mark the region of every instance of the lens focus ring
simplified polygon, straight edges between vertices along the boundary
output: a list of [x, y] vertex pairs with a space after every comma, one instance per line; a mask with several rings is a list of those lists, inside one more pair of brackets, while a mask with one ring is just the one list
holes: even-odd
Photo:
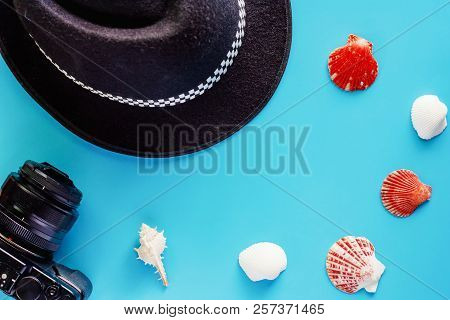
[[[22, 212], [28, 213], [27, 218], [32, 214], [37, 216], [48, 224], [50, 224], [56, 229], [68, 230], [72, 225], [74, 221], [74, 213], [66, 208], [58, 207], [50, 202], [40, 194], [38, 189], [31, 185], [23, 183], [18, 183], [19, 177], [13, 174], [4, 185], [3, 190], [4, 194], [0, 202], [2, 204], [6, 207], [14, 206]], [[39, 228], [40, 223], [39, 223], [34, 227]], [[32, 223], [32, 220], [27, 222]]]
[[48, 241], [41, 237], [37, 236], [26, 228], [13, 220], [11, 218], [4, 214], [3, 210], [0, 209], [0, 225], [8, 231], [8, 233], [12, 234], [20, 238], [24, 241], [31, 243], [35, 246], [40, 248], [46, 250], [54, 252], [59, 249], [59, 245], [52, 242]]

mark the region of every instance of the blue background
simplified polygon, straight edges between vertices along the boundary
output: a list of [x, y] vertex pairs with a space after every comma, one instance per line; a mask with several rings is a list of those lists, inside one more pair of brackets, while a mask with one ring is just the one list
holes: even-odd
[[[287, 132], [289, 127], [303, 128], [310, 125], [311, 130], [303, 150], [311, 171], [310, 175], [285, 171], [275, 175], [262, 170], [261, 174], [246, 174], [239, 170], [244, 146], [252, 159], [257, 142], [245, 141], [243, 131], [208, 151], [185, 157], [146, 162], [171, 173], [138, 174], [138, 161], [134, 158], [105, 151], [80, 139], [62, 127], [32, 100], [16, 81], [4, 62], [0, 61], [0, 174], [1, 180], [28, 159], [50, 162], [68, 172], [85, 195], [80, 211], [80, 218], [57, 255], [65, 264], [84, 271], [94, 282], [93, 299], [439, 299], [450, 296], [449, 266], [450, 262], [450, 196], [450, 134], [448, 130], [432, 141], [424, 142], [418, 138], [410, 123], [410, 108], [415, 98], [424, 94], [435, 94], [450, 107], [450, 6], [444, 0], [322, 1], [293, 0], [293, 47], [285, 76], [273, 99], [251, 124], [258, 127], [273, 120], [267, 127], [276, 126]], [[379, 258], [387, 267], [376, 294], [359, 293], [354, 295], [341, 294], [329, 281], [324, 268], [326, 254], [331, 244], [348, 233], [369, 238], [377, 248]], [[344, 44], [349, 33], [355, 33], [373, 42], [380, 68], [378, 80], [367, 92], [347, 93], [330, 84], [326, 66], [328, 54], [335, 48]], [[408, 219], [397, 219], [384, 210], [379, 199], [380, 184], [388, 173], [401, 167], [416, 171], [422, 180], [433, 187], [432, 199]], [[237, 258], [240, 251], [255, 242], [270, 241], [280, 244], [288, 254], [288, 269], [274, 282], [251, 283], [239, 268]], [[164, 260], [171, 287], [164, 289], [151, 269], [137, 260], [132, 248], [138, 245], [137, 232], [142, 222], [165, 229], [169, 241]], [[192, 175], [173, 172], [176, 165], [197, 164], [213, 152], [217, 153], [219, 168], [215, 174], [203, 174], [196, 169]], [[286, 146], [278, 145], [266, 137], [262, 141], [263, 145], [273, 144], [273, 158], [286, 153]], [[232, 164], [236, 170], [230, 175], [225, 171], [226, 164]], [[120, 220], [139, 208], [138, 212], [118, 224]]]

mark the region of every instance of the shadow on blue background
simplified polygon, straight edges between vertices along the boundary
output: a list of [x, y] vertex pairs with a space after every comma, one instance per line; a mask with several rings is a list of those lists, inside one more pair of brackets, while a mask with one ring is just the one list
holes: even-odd
[[[219, 156], [219, 168], [216, 174], [138, 174], [138, 160], [99, 149], [81, 140], [64, 129], [37, 105], [18, 84], [4, 63], [0, 62], [0, 89], [2, 100], [0, 106], [0, 180], [27, 160], [48, 161], [70, 173], [84, 195], [80, 218], [57, 255], [58, 260], [68, 256], [64, 263], [85, 272], [94, 282], [93, 299], [440, 299], [450, 296], [450, 283], [446, 272], [450, 263], [449, 196], [450, 133], [446, 132], [430, 142], [421, 141], [412, 128], [409, 117], [410, 108], [415, 98], [424, 94], [436, 94], [450, 106], [448, 78], [450, 74], [450, 5], [428, 16], [443, 4], [445, 0], [411, 1], [309, 1], [293, 0], [294, 34], [291, 58], [284, 78], [275, 96], [252, 124], [259, 126], [271, 121], [270, 125], [282, 128], [311, 126], [304, 151], [311, 174], [279, 174], [247, 175], [238, 169], [230, 176], [224, 168], [227, 163], [240, 167], [243, 132], [212, 148]], [[325, 256], [332, 243], [348, 232], [354, 235], [368, 237], [375, 245], [380, 259], [387, 267], [376, 294], [359, 293], [352, 295], [341, 293], [330, 284], [325, 271]], [[329, 84], [326, 63], [328, 55], [333, 49], [344, 44], [349, 33], [355, 33], [372, 41], [380, 67], [379, 78], [369, 90], [359, 93], [346, 93]], [[397, 219], [385, 211], [378, 199], [381, 183], [388, 172], [405, 167], [417, 172], [422, 180], [433, 187], [433, 198], [408, 219]], [[251, 283], [237, 265], [238, 252], [258, 241], [270, 241], [281, 245], [288, 254], [288, 269], [273, 283]], [[142, 222], [165, 229], [168, 242], [164, 260], [171, 285], [165, 290], [151, 269], [137, 260], [133, 248], [138, 245], [138, 230]], [[147, 162], [159, 168], [171, 168], [207, 156], [210, 150], [186, 157]], [[284, 152], [283, 146], [273, 146], [273, 157]], [[227, 148], [230, 142], [233, 150], [231, 157]], [[250, 151], [256, 146], [246, 143]]]

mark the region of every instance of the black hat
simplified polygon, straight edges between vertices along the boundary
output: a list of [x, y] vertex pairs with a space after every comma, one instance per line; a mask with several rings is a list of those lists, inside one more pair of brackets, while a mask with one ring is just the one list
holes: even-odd
[[84, 139], [104, 148], [121, 153], [146, 157], [167, 157], [185, 154], [206, 148], [228, 137], [250, 121], [265, 105], [274, 93], [286, 66], [291, 42], [291, 13], [289, 0], [26, 0], [1, 0], [0, 5], [0, 49], [7, 63], [19, 81], [41, 106], [66, 127]]

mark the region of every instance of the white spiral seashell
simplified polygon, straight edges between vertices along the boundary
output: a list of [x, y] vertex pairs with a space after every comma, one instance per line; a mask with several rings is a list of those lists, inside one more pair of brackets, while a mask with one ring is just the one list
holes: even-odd
[[287, 267], [287, 257], [285, 251], [279, 246], [273, 243], [266, 242], [262, 242], [253, 245], [241, 252], [239, 256], [239, 264], [249, 278], [254, 282], [264, 280], [275, 280]]
[[416, 99], [413, 104], [411, 112], [411, 117], [414, 128], [417, 132], [420, 138], [426, 140], [430, 140], [443, 132], [447, 126], [447, 122], [446, 118], [448, 109], [444, 103], [440, 101], [438, 97], [434, 95], [425, 95]]
[[138, 254], [138, 259], [142, 260], [146, 265], [148, 264], [152, 266], [156, 269], [160, 276], [164, 286], [168, 287], [168, 282], [166, 272], [162, 260], [163, 260], [162, 255], [166, 247], [166, 239], [164, 236], [164, 232], [158, 232], [156, 228], [152, 228], [147, 225], [143, 223], [141, 229], [139, 233], [141, 246], [135, 250]]

